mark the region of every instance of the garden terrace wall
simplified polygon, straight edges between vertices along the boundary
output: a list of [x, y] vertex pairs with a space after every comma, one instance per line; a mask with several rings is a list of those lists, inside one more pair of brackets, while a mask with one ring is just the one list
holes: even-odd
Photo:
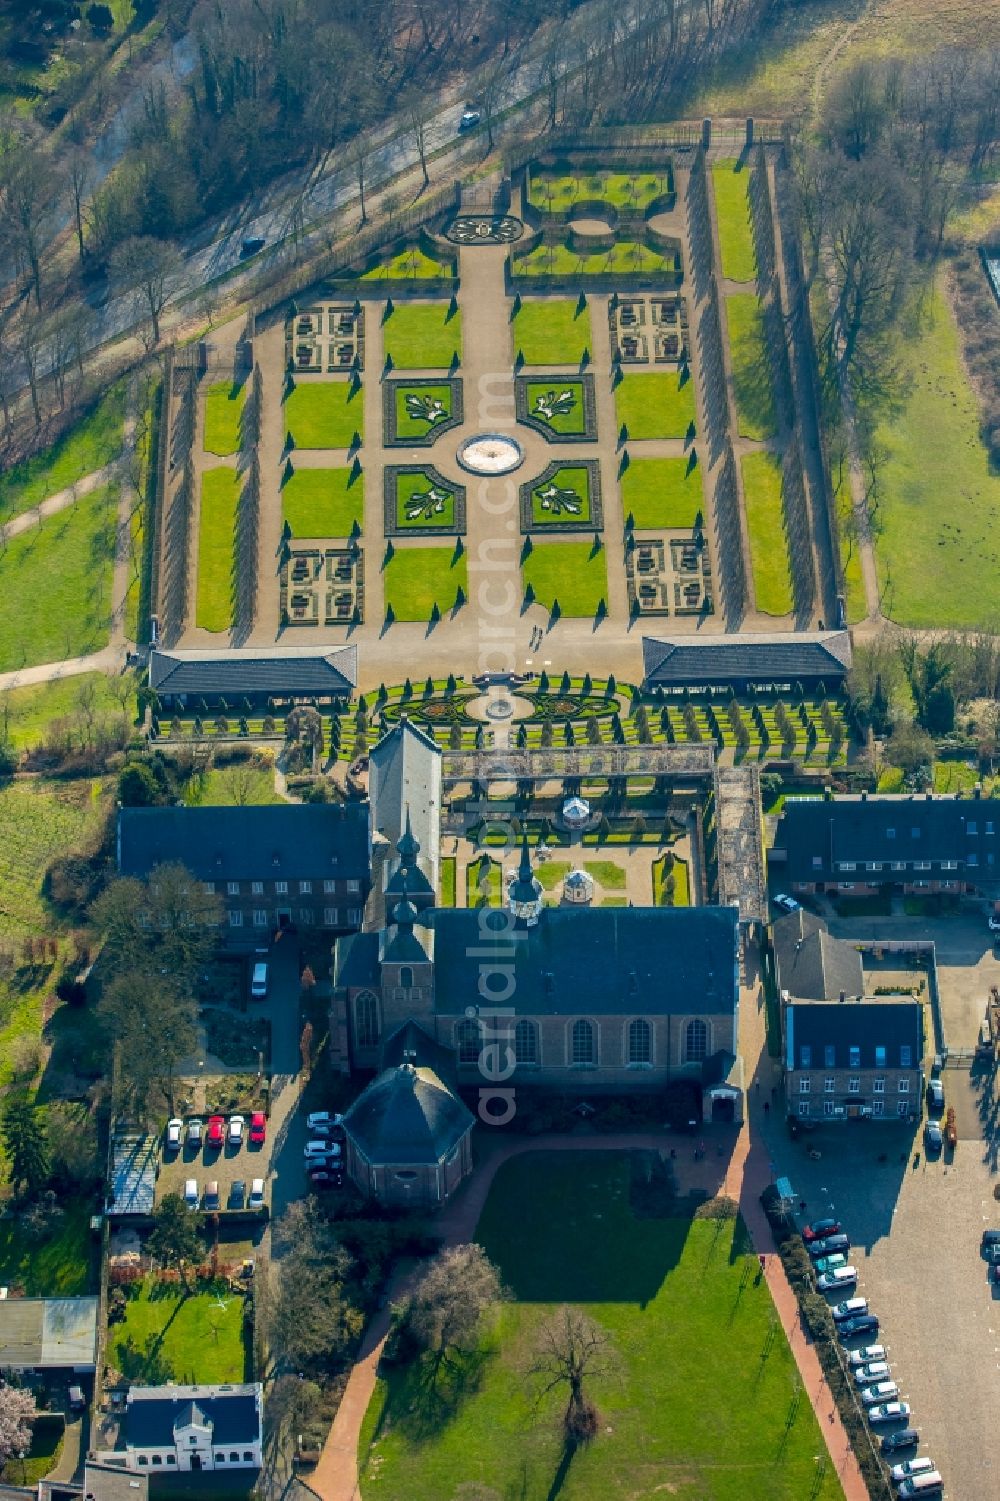
[[714, 504], [715, 539], [720, 577], [720, 590], [727, 626], [731, 629], [738, 628], [745, 614], [747, 602], [747, 585], [735, 460], [732, 447], [728, 445], [724, 464], [716, 482]]

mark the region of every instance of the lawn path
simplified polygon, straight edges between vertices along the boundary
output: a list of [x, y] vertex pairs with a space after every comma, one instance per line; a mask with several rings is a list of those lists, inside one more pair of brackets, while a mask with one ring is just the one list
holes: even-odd
[[42, 520], [67, 509], [77, 501], [114, 478], [121, 472], [122, 461], [119, 457], [41, 502], [36, 506], [19, 514], [0, 527], [0, 544], [7, 542], [14, 537], [39, 525]]

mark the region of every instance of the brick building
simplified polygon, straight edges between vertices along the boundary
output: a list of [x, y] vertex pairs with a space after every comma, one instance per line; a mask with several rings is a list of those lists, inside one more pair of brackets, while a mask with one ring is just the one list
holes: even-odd
[[786, 1003], [782, 1010], [786, 1105], [790, 1117], [831, 1123], [851, 1119], [895, 1120], [918, 1117], [922, 1107], [923, 1007], [918, 1001], [886, 998], [823, 1002], [811, 1001]]

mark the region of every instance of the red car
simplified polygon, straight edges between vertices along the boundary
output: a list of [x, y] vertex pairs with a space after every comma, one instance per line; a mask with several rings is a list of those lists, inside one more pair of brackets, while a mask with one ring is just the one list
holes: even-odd
[[841, 1232], [841, 1223], [832, 1218], [817, 1221], [810, 1225], [805, 1226], [802, 1231], [803, 1238], [807, 1243], [813, 1240], [821, 1239]]
[[208, 1120], [206, 1135], [206, 1144], [210, 1146], [221, 1146], [224, 1138], [225, 1120], [222, 1115], [212, 1115]]
[[256, 1145], [263, 1144], [266, 1138], [266, 1121], [263, 1112], [256, 1112], [251, 1115], [249, 1138], [251, 1143]]

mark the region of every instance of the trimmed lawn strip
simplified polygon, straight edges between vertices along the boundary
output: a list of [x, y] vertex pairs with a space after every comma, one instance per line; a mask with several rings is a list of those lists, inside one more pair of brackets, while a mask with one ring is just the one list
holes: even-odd
[[735, 160], [730, 159], [716, 162], [711, 169], [718, 224], [722, 273], [726, 279], [738, 282], [748, 282], [756, 280], [757, 270], [749, 197], [749, 169]]
[[535, 542], [529, 555], [522, 563], [522, 574], [525, 585], [531, 584], [537, 602], [550, 610], [557, 599], [562, 615], [587, 618], [594, 616], [601, 601], [607, 602], [607, 575], [604, 547], [595, 552], [592, 542]]
[[0, 476], [0, 524], [30, 509], [109, 463], [120, 455], [122, 447], [125, 398], [125, 382], [121, 381], [112, 386], [91, 411], [47, 449], [15, 466]]
[[384, 571], [384, 586], [386, 606], [391, 606], [396, 619], [400, 621], [428, 621], [435, 603], [443, 615], [451, 610], [455, 604], [459, 587], [468, 598], [468, 579], [467, 558], [464, 552], [456, 560], [454, 547], [410, 547], [397, 546]]
[[183, 1289], [148, 1278], [130, 1288], [125, 1319], [109, 1330], [109, 1361], [133, 1382], [148, 1384], [147, 1372], [154, 1372], [153, 1381], [173, 1380], [179, 1384], [243, 1382], [245, 1369], [242, 1329], [242, 1300], [232, 1295], [222, 1283], [223, 1297], [217, 1289], [202, 1286], [188, 1295]]
[[364, 439], [364, 410], [363, 387], [353, 380], [317, 381], [297, 383], [284, 401], [284, 423], [296, 447], [312, 449], [349, 449], [356, 437]]
[[457, 861], [455, 856], [447, 856], [442, 858], [440, 863], [441, 879], [441, 907], [455, 908], [456, 903]]
[[590, 313], [588, 305], [578, 312], [579, 301], [571, 299], [535, 299], [525, 298], [512, 321], [512, 331], [514, 354], [521, 353], [526, 365], [579, 366], [584, 352], [593, 350]]
[[646, 374], [626, 373], [614, 390], [618, 423], [625, 426], [629, 438], [637, 440], [660, 438], [684, 438], [695, 421], [694, 383], [690, 376], [683, 381], [678, 373], [661, 371]]
[[632, 515], [636, 527], [640, 529], [689, 529], [694, 527], [699, 514], [704, 514], [704, 502], [700, 464], [691, 465], [687, 456], [657, 459], [631, 459], [620, 480], [624, 515]]
[[752, 568], [757, 609], [775, 616], [788, 614], [794, 606], [788, 549], [783, 514], [781, 466], [775, 456], [766, 452], [743, 454], [741, 462]]
[[413, 280], [416, 284], [423, 280], [454, 277], [455, 269], [452, 262], [439, 260], [430, 256], [419, 246], [411, 246], [382, 261], [362, 273], [359, 280], [363, 281], [396, 280]]
[[643, 212], [651, 202], [673, 190], [672, 173], [669, 169], [662, 173], [601, 171], [588, 174], [580, 173], [552, 174], [544, 172], [530, 174], [529, 203], [546, 212], [561, 212], [580, 201], [601, 200], [616, 208]]
[[119, 491], [117, 485], [106, 485], [81, 498], [68, 508], [11, 539], [0, 556], [0, 672], [87, 654], [106, 646], [110, 633], [113, 567]]
[[618, 239], [610, 250], [599, 250], [583, 253], [568, 242], [540, 243], [526, 254], [514, 254], [512, 268], [515, 276], [556, 275], [563, 277], [583, 277], [621, 273], [650, 275], [661, 274], [670, 278], [672, 286], [681, 267], [679, 253], [668, 255], [643, 242]]
[[348, 538], [355, 524], [361, 528], [364, 515], [364, 476], [346, 467], [326, 469], [297, 469], [284, 484], [281, 491], [283, 520], [289, 525], [293, 537], [297, 539]]
[[765, 339], [762, 308], [754, 293], [739, 293], [725, 297], [726, 321], [732, 361], [734, 391], [737, 408], [739, 434], [747, 439], [762, 441], [774, 436], [777, 430], [770, 361]]
[[466, 906], [471, 909], [477, 909], [485, 906], [498, 907], [502, 904], [502, 864], [485, 854], [468, 863], [466, 870]]
[[[688, 864], [678, 856], [673, 856], [667, 869], [667, 859], [666, 855], [654, 861], [652, 867], [653, 905], [691, 906]], [[668, 879], [673, 876], [673, 889], [668, 891]]]
[[213, 632], [227, 631], [233, 623], [233, 584], [235, 527], [242, 477], [228, 466], [203, 471], [199, 536], [196, 625]]
[[204, 451], [219, 456], [228, 456], [236, 453], [240, 446], [241, 420], [249, 384], [245, 381], [238, 385], [229, 381], [215, 382], [208, 389], [205, 402]]
[[455, 354], [461, 361], [462, 347], [462, 316], [460, 311], [449, 317], [449, 303], [443, 301], [432, 303], [397, 303], [383, 326], [384, 347], [395, 368], [426, 369], [449, 368]]

